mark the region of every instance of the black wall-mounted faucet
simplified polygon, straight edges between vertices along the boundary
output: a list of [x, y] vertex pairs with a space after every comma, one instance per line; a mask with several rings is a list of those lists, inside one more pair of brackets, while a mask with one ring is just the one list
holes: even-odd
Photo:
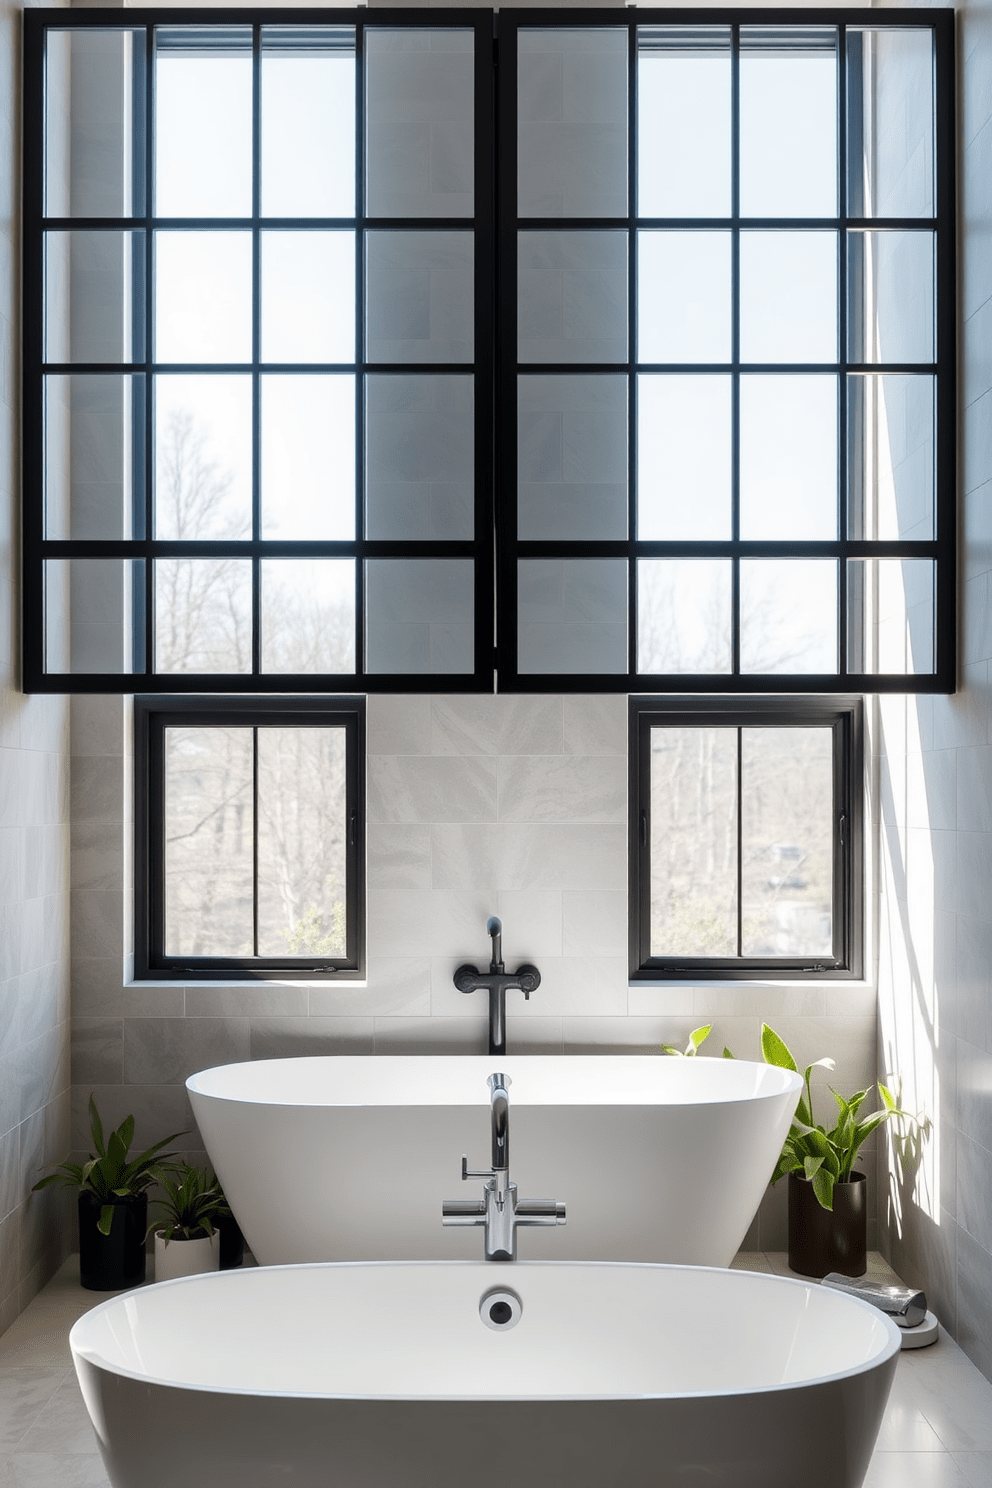
[[540, 984], [541, 978], [537, 968], [529, 964], [521, 965], [515, 973], [506, 973], [502, 959], [501, 940], [502, 925], [498, 917], [492, 916], [487, 923], [487, 932], [492, 938], [492, 956], [488, 973], [480, 973], [474, 965], [463, 964], [455, 971], [453, 979], [455, 987], [462, 993], [469, 993], [485, 988], [489, 994], [489, 1054], [504, 1054], [506, 1050], [505, 1011], [505, 994], [507, 990], [522, 990], [526, 1000]]

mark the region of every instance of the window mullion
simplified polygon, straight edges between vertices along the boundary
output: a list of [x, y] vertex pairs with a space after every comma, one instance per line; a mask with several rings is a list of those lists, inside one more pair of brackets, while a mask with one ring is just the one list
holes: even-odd
[[743, 954], [743, 750], [742, 745], [743, 727], [738, 727], [737, 732], [736, 806], [737, 824], [737, 953], [739, 959]]

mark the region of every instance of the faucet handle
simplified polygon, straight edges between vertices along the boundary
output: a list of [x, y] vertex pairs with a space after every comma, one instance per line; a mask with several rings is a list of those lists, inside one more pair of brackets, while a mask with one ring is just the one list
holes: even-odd
[[461, 1161], [461, 1176], [463, 1181], [470, 1179], [481, 1179], [488, 1180], [494, 1177], [494, 1171], [492, 1168], [485, 1170], [469, 1170], [467, 1155], [463, 1154]]

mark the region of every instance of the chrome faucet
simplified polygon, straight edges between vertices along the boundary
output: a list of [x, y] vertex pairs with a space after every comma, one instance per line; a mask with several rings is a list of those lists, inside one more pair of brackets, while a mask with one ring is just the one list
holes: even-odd
[[507, 990], [522, 990], [526, 1000], [540, 984], [541, 978], [539, 971], [530, 964], [521, 965], [515, 973], [506, 973], [501, 952], [501, 921], [494, 915], [487, 923], [487, 933], [492, 937], [492, 956], [488, 973], [480, 973], [474, 965], [465, 964], [457, 968], [453, 977], [454, 984], [459, 991], [466, 994], [485, 988], [489, 994], [489, 1040], [488, 1053], [492, 1055], [506, 1054], [505, 995]]
[[442, 1223], [446, 1226], [485, 1226], [484, 1255], [486, 1261], [516, 1261], [516, 1231], [519, 1226], [558, 1226], [566, 1223], [565, 1205], [552, 1200], [521, 1200], [517, 1198], [517, 1186], [509, 1180], [509, 1077], [495, 1072], [487, 1080], [491, 1094], [491, 1168], [487, 1170], [469, 1170], [467, 1156], [462, 1157], [462, 1179], [481, 1178], [485, 1180], [484, 1197], [480, 1200], [447, 1199], [442, 1201]]

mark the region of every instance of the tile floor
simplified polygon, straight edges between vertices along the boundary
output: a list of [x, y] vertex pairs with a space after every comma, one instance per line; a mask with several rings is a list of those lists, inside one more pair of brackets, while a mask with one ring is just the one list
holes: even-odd
[[[107, 1488], [107, 1479], [78, 1389], [68, 1350], [68, 1332], [76, 1318], [103, 1298], [78, 1288], [78, 1258], [72, 1257], [0, 1339], [0, 1488]], [[893, 1391], [864, 1488], [988, 1488], [992, 1481], [992, 1386], [949, 1338], [943, 1335], [933, 1347], [901, 1353]], [[784, 1253], [746, 1252], [734, 1265], [789, 1275]], [[877, 1253], [869, 1260], [869, 1274], [895, 1279]]]

